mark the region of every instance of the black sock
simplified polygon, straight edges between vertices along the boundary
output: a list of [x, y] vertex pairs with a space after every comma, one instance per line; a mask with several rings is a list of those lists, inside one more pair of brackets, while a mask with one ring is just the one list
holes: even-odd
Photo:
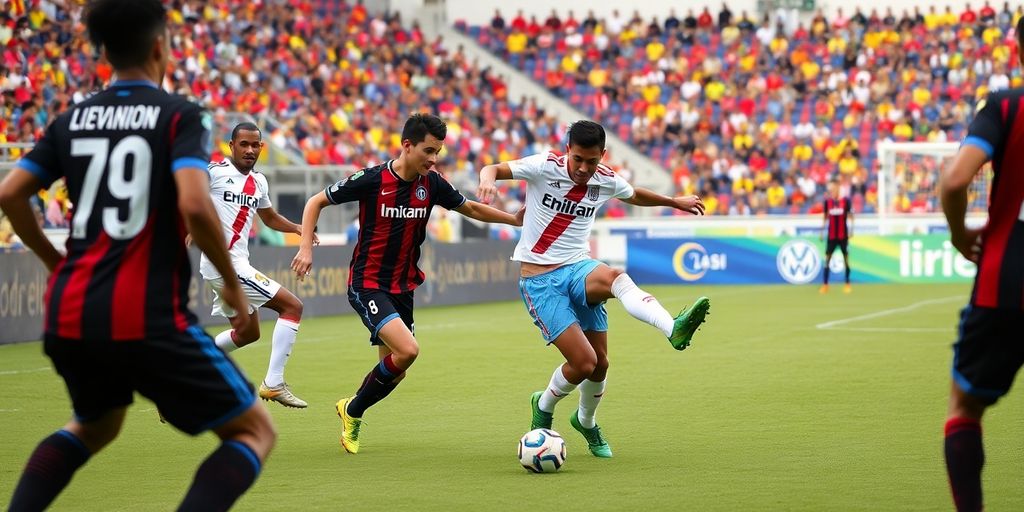
[[982, 497], [981, 474], [984, 463], [984, 454], [980, 421], [974, 419], [959, 417], [949, 419], [945, 425], [945, 455], [948, 475], [957, 511], [982, 511]]
[[261, 469], [261, 464], [257, 456], [249, 446], [238, 441], [230, 440], [222, 443], [198, 468], [192, 485], [178, 509], [180, 511], [227, 511], [235, 502], [255, 481]]
[[850, 283], [850, 272], [851, 272], [850, 268], [847, 263], [847, 265], [845, 265], [845, 283], [848, 284]]
[[76, 470], [86, 463], [91, 455], [81, 440], [66, 430], [60, 430], [41, 441], [30, 457], [11, 499], [9, 511], [33, 511], [46, 509], [61, 491], [67, 486]]
[[830, 259], [829, 257], [826, 257], [823, 271], [824, 281], [824, 285], [828, 286], [829, 282], [830, 272], [830, 268], [828, 263]]
[[357, 418], [361, 418], [365, 411], [385, 397], [397, 386], [394, 382], [397, 377], [402, 374], [403, 370], [397, 367], [393, 362], [392, 355], [388, 354], [371, 371], [364, 380], [363, 384], [348, 406], [347, 411], [350, 416]]

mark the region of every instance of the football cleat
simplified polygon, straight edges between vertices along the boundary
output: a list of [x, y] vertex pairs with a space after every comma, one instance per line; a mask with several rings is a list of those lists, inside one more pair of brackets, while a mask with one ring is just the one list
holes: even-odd
[[829, 288], [830, 287], [826, 284], [827, 285], [822, 285], [819, 289], [819, 293], [821, 294], [825, 294], [828, 292]]
[[342, 433], [340, 438], [340, 442], [344, 450], [349, 453], [356, 454], [359, 449], [359, 433], [362, 421], [361, 418], [355, 418], [350, 416], [347, 412], [347, 407], [354, 397], [339, 400], [336, 404], [336, 410], [338, 415], [342, 422]]
[[710, 300], [706, 297], [700, 297], [688, 308], [684, 309], [675, 319], [673, 329], [669, 339], [670, 344], [677, 350], [683, 350], [689, 346], [693, 336], [696, 331], [705, 320], [705, 316], [707, 315], [710, 308]]
[[531, 404], [532, 412], [531, 431], [540, 428], [551, 429], [553, 417], [552, 413], [542, 411], [539, 407], [539, 400], [545, 391], [539, 391], [531, 394]]
[[612, 458], [612, 452], [608, 443], [603, 437], [600, 427], [596, 425], [592, 428], [586, 428], [582, 426], [578, 418], [578, 409], [570, 416], [570, 423], [572, 427], [582, 434], [588, 443], [588, 447], [594, 456], [602, 458]]
[[275, 401], [287, 407], [296, 408], [306, 408], [308, 404], [303, 400], [295, 396], [290, 390], [287, 384], [283, 382], [281, 384], [273, 387], [267, 387], [265, 383], [261, 383], [259, 387], [258, 394], [260, 398], [266, 401]]
[[843, 293], [848, 294], [852, 292], [852, 289], [850, 284], [848, 283], [846, 284], [845, 284], [843, 289]]

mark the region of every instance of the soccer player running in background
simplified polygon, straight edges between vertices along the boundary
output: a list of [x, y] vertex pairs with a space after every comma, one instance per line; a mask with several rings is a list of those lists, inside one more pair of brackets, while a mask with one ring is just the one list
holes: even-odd
[[822, 238], [827, 232], [827, 240], [823, 273], [823, 284], [818, 292], [825, 294], [829, 290], [830, 264], [833, 253], [837, 247], [842, 251], [845, 273], [845, 284], [843, 289], [844, 293], [851, 293], [850, 276], [850, 270], [848, 254], [848, 243], [853, 231], [853, 214], [851, 208], [851, 200], [847, 197], [841, 197], [838, 180], [831, 180], [828, 186], [828, 195], [823, 202], [823, 213], [824, 217]]
[[535, 392], [531, 398], [533, 414], [531, 428], [551, 428], [554, 406], [574, 389], [580, 388], [579, 408], [570, 416], [570, 424], [585, 437], [592, 453], [599, 457], [612, 457], [612, 451], [596, 422], [596, 410], [605, 392], [608, 368], [607, 347], [607, 315], [603, 303], [615, 296], [632, 316], [659, 329], [677, 351], [685, 349], [709, 310], [709, 299], [702, 296], [675, 318], [651, 295], [637, 287], [626, 273], [590, 258], [589, 239], [597, 210], [607, 201], [616, 198], [637, 206], [663, 206], [703, 215], [704, 205], [698, 196], [668, 197], [639, 187], [635, 188], [600, 162], [605, 154], [605, 131], [599, 123], [581, 120], [569, 127], [566, 156], [544, 153], [484, 167], [480, 172], [479, 199], [486, 203], [497, 194], [495, 179], [518, 179], [528, 182], [524, 227], [512, 259], [521, 262], [520, 292], [524, 303], [545, 341], [556, 346], [567, 361], [555, 369], [546, 391]]
[[[41, 510], [50, 505], [80, 467], [118, 435], [135, 391], [152, 400], [170, 423], [191, 436], [212, 429], [223, 442], [200, 466], [181, 506], [182, 510], [226, 510], [253, 484], [276, 438], [271, 420], [238, 367], [218, 349], [187, 308], [191, 272], [184, 242], [186, 224], [194, 240], [225, 276], [222, 298], [231, 307], [245, 311], [248, 303], [233, 272], [209, 194], [206, 165], [209, 160], [211, 117], [197, 105], [159, 89], [170, 56], [165, 8], [159, 0], [96, 0], [88, 4], [84, 19], [90, 39], [116, 70], [116, 82], [56, 118], [36, 145], [0, 184], [0, 204], [16, 231], [52, 273], [46, 294], [44, 350], [65, 382], [75, 414], [67, 424], [41, 442], [32, 453], [10, 500], [11, 511]], [[48, 240], [32, 216], [28, 198], [63, 176], [75, 207], [64, 257]]]
[[[1007, 393], [1024, 361], [1024, 233], [1024, 89], [1018, 88], [991, 93], [983, 102], [968, 130], [968, 134], [950, 166], [943, 170], [940, 182], [942, 207], [950, 229], [951, 242], [964, 257], [977, 263], [978, 269], [969, 303], [961, 312], [958, 339], [954, 346], [951, 392], [944, 440], [946, 467], [955, 505], [959, 511], [980, 511], [983, 507], [981, 476], [984, 461], [981, 422], [984, 411]], [[990, 161], [993, 171], [987, 224], [982, 228], [968, 228], [965, 224], [969, 187], [984, 164]], [[1024, 48], [1024, 21], [1023, 17], [1015, 26], [1019, 48]], [[1024, 66], [1024, 53], [1018, 53], [1019, 60]]]
[[398, 158], [379, 165], [361, 170], [308, 199], [303, 213], [301, 246], [292, 263], [292, 268], [300, 279], [308, 275], [312, 266], [313, 231], [322, 209], [330, 205], [359, 201], [359, 232], [350, 267], [348, 299], [370, 333], [370, 343], [378, 347], [379, 362], [366, 376], [354, 396], [337, 401], [336, 410], [342, 421], [341, 444], [348, 453], [358, 453], [361, 421], [365, 411], [394, 390], [418, 356], [419, 346], [414, 336], [414, 289], [424, 281], [424, 274], [417, 265], [431, 209], [437, 205], [480, 221], [522, 225], [522, 218], [467, 199], [437, 172], [433, 170], [447, 133], [446, 125], [440, 118], [429, 114], [414, 114], [406, 121], [401, 135], [402, 153]]
[[[276, 282], [255, 269], [250, 263], [248, 245], [249, 235], [256, 212], [267, 227], [277, 231], [301, 234], [301, 227], [280, 215], [272, 206], [266, 177], [254, 169], [263, 145], [259, 128], [255, 124], [246, 122], [233, 127], [230, 143], [231, 157], [209, 165], [210, 181], [210, 195], [220, 220], [234, 270], [249, 301], [249, 308], [241, 313], [223, 302], [220, 293], [224, 284], [223, 276], [203, 252], [200, 263], [200, 272], [204, 280], [215, 292], [212, 314], [227, 317], [233, 326], [215, 337], [216, 345], [227, 353], [258, 340], [260, 336], [258, 307], [265, 307], [279, 314], [272, 338], [271, 356], [266, 376], [259, 387], [258, 394], [263, 400], [273, 400], [287, 407], [306, 408], [307, 403], [293, 394], [284, 379], [285, 365], [295, 342], [304, 305], [296, 296]], [[242, 328], [239, 323], [242, 316], [247, 317]], [[313, 243], [318, 243], [317, 235], [313, 234]]]

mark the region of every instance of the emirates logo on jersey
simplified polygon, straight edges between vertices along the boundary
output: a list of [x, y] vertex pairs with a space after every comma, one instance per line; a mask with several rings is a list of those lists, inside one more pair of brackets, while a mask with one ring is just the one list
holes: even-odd
[[594, 217], [596, 209], [592, 206], [584, 206], [567, 198], [559, 199], [549, 194], [545, 193], [542, 201], [542, 205], [559, 213], [571, 214], [580, 217]]
[[259, 199], [253, 196], [246, 194], [239, 194], [229, 191], [225, 191], [223, 194], [223, 200], [228, 203], [236, 204], [254, 209], [258, 207]]

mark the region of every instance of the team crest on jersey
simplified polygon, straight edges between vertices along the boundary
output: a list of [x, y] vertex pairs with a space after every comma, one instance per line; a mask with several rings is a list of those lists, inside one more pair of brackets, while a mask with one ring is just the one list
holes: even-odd
[[549, 182], [548, 185], [549, 186], [556, 189], [560, 189], [560, 182], [556, 181], [552, 181], [554, 182]]
[[419, 186], [415, 191], [415, 197], [419, 200], [425, 200], [427, 195], [427, 191], [426, 190], [423, 186]]
[[587, 196], [589, 200], [593, 201], [597, 201], [599, 197], [600, 191], [600, 187], [595, 185], [588, 186], [588, 191]]

